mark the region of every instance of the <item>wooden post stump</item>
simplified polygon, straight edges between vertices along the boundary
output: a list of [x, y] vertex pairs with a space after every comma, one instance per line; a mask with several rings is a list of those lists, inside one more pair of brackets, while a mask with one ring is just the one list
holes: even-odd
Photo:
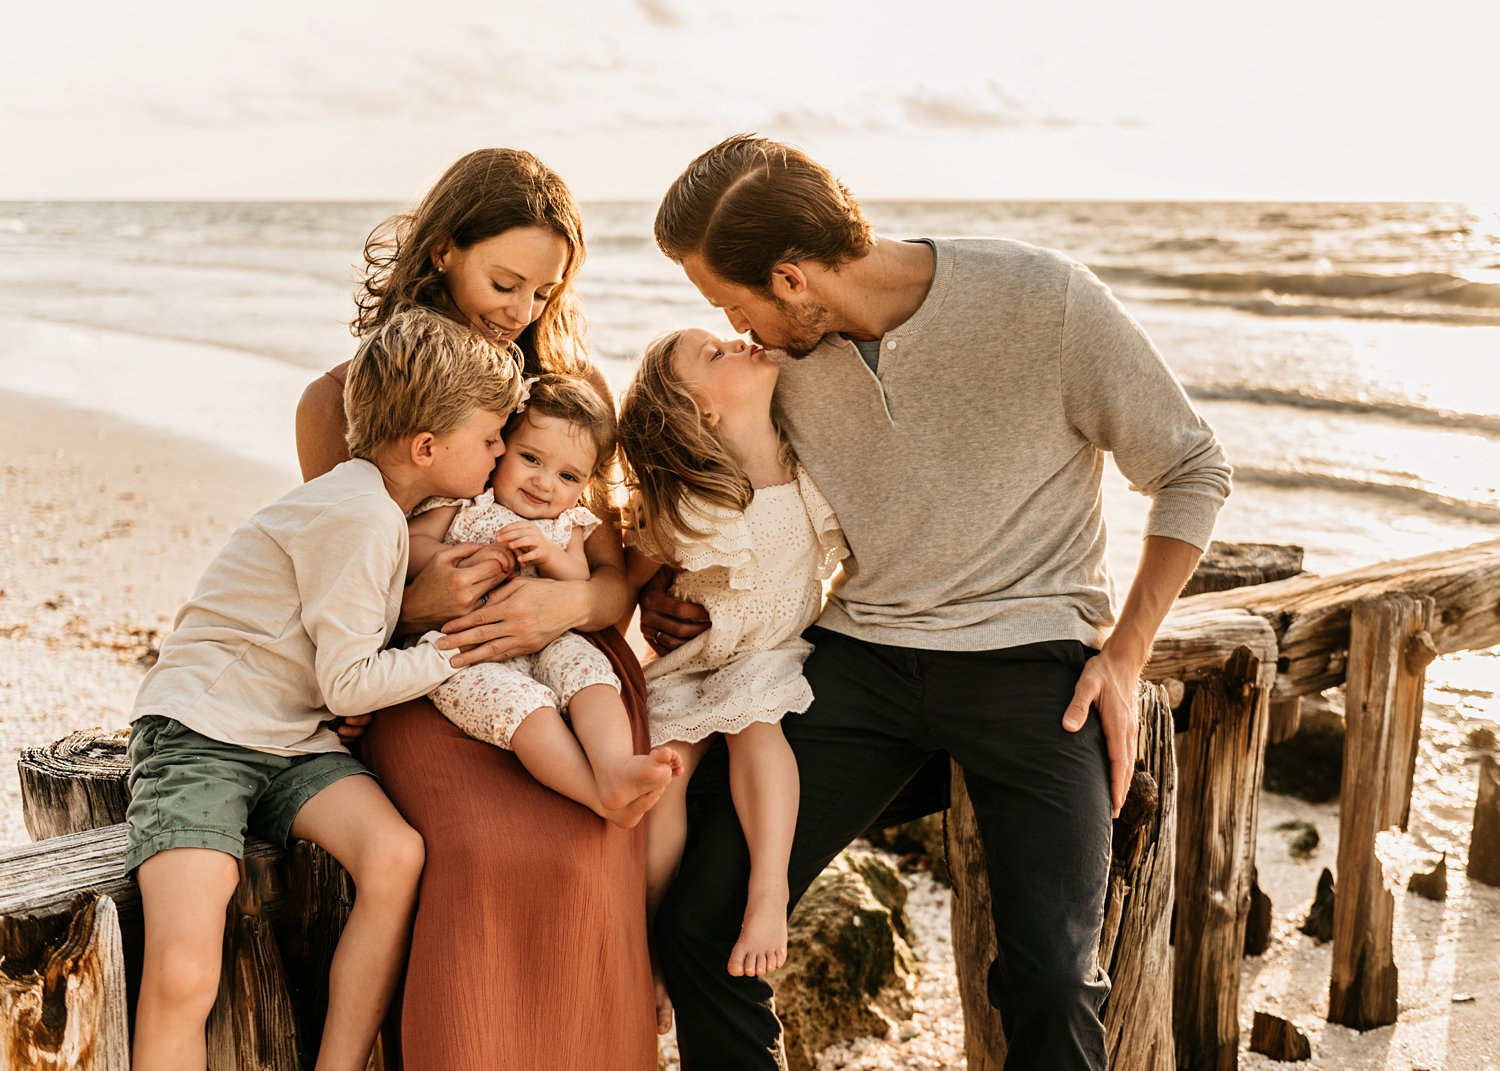
[[1470, 878], [1492, 886], [1500, 886], [1500, 765], [1491, 755], [1482, 755], [1480, 764], [1478, 793], [1471, 836], [1467, 873]]
[[1236, 1068], [1239, 1039], [1238, 1001], [1247, 922], [1251, 906], [1259, 798], [1267, 730], [1271, 667], [1247, 647], [1241, 647], [1231, 656], [1221, 672], [1198, 683], [1190, 702], [1189, 725], [1177, 738], [1177, 761], [1180, 778], [1177, 856], [1181, 880], [1177, 881], [1173, 998], [1177, 1068], [1189, 1071]]
[[1420, 731], [1424, 677], [1432, 646], [1427, 631], [1433, 612], [1432, 598], [1393, 592], [1357, 602], [1351, 611], [1349, 659], [1346, 688], [1346, 722], [1331, 976], [1328, 1021], [1363, 1030], [1396, 1022], [1398, 1011], [1398, 977], [1393, 948], [1394, 898], [1383, 882], [1383, 869], [1375, 853], [1376, 836], [1383, 830], [1407, 823], [1416, 738]]
[[119, 921], [113, 901], [108, 896], [78, 896], [67, 913], [48, 916], [0, 916], [0, 1067], [45, 1071], [128, 1071], [130, 1062], [123, 958]]
[[[1117, 1071], [1172, 1071], [1173, 1048], [1170, 1010], [1169, 931], [1175, 847], [1176, 773], [1171, 712], [1162, 687], [1142, 685], [1140, 759], [1127, 806], [1116, 823], [1099, 958], [1114, 984], [1104, 1019], [1109, 1066]], [[954, 888], [952, 922], [954, 952], [964, 1016], [966, 1058], [970, 1071], [997, 1071], [1004, 1066], [1007, 1049], [999, 1014], [988, 1002], [987, 976], [996, 948], [985, 862], [977, 824], [959, 766], [954, 765], [949, 823], [949, 866]]]
[[1301, 546], [1257, 543], [1237, 543], [1212, 541], [1180, 596], [1185, 597], [1207, 592], [1216, 592], [1295, 577], [1302, 572], [1303, 550]]
[[241, 880], [228, 907], [219, 991], [207, 1022], [208, 1067], [215, 1071], [297, 1071], [300, 1067], [296, 1023], [282, 962], [270, 921], [265, 912], [264, 901], [277, 877], [269, 861], [252, 859], [241, 863]]
[[96, 728], [78, 731], [47, 746], [22, 749], [18, 762], [23, 818], [30, 837], [36, 840], [124, 822], [129, 799], [127, 786], [128, 762], [126, 755], [129, 730], [107, 731]]

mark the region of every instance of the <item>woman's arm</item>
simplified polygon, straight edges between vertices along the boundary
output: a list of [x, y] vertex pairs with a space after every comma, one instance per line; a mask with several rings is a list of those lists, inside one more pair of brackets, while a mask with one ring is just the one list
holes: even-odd
[[345, 437], [346, 425], [341, 382], [333, 377], [348, 366], [343, 364], [331, 374], [326, 374], [311, 382], [302, 394], [296, 409], [295, 432], [298, 457], [304, 481], [315, 479], [349, 458]]

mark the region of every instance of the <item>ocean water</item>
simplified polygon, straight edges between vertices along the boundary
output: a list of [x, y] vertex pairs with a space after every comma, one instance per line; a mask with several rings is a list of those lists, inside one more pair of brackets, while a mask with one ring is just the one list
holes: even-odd
[[[1302, 544], [1310, 570], [1326, 572], [1500, 536], [1500, 207], [1463, 204], [1051, 203], [903, 203], [867, 204], [878, 231], [892, 236], [998, 234], [1061, 249], [1099, 272], [1143, 324], [1223, 442], [1236, 471], [1236, 488], [1218, 528], [1220, 538]], [[61, 359], [25, 333], [62, 324], [83, 353], [66, 390], [76, 405], [144, 413], [147, 399], [190, 407], [180, 370], [190, 362], [196, 389], [209, 390], [220, 371], [250, 395], [256, 379], [295, 384], [346, 358], [354, 348], [347, 326], [363, 239], [396, 205], [359, 203], [41, 203], [0, 204], [0, 389], [42, 390]], [[590, 254], [579, 281], [594, 354], [616, 387], [624, 386], [641, 344], [660, 331], [689, 324], [725, 326], [650, 240], [651, 203], [603, 203], [584, 206]], [[1105, 491], [1117, 575], [1131, 570], [1144, 503], [1112, 478]], [[259, 449], [251, 411], [226, 439]], [[265, 434], [283, 452], [290, 413]], [[128, 357], [133, 368], [110, 379], [111, 363]]]

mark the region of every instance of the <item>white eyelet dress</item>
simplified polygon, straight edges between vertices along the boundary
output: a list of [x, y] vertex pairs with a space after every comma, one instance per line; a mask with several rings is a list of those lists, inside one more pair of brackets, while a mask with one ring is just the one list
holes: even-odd
[[712, 627], [684, 645], [644, 665], [653, 746], [672, 741], [696, 742], [716, 732], [732, 734], [755, 722], [778, 722], [784, 714], [805, 712], [813, 695], [801, 668], [812, 647], [799, 634], [819, 616], [824, 582], [849, 553], [833, 509], [800, 466], [792, 483], [757, 489], [743, 513], [697, 502], [697, 526], [713, 525], [712, 534], [677, 549], [679, 568], [670, 592], [677, 598], [706, 607]]
[[[434, 704], [447, 719], [472, 737], [509, 749], [512, 733], [530, 713], [548, 706], [566, 715], [568, 703], [577, 692], [593, 684], [606, 684], [618, 691], [621, 685], [603, 652], [571, 630], [531, 655], [522, 655], [500, 662], [478, 664], [461, 669], [429, 695]], [[526, 519], [496, 502], [490, 489], [473, 500], [427, 499], [416, 512], [442, 505], [461, 506], [444, 537], [444, 543], [490, 543], [504, 525]], [[574, 507], [555, 519], [531, 520], [550, 541], [566, 548], [576, 527], [586, 536], [602, 521], [586, 508]], [[520, 575], [537, 576], [535, 567], [526, 565]]]

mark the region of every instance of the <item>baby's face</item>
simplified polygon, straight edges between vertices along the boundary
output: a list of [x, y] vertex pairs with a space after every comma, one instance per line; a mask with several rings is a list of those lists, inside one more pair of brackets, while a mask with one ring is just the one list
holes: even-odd
[[535, 413], [529, 410], [506, 439], [506, 450], [493, 471], [491, 486], [497, 502], [526, 519], [555, 519], [578, 503], [597, 462], [597, 450], [587, 429], [568, 421]]

